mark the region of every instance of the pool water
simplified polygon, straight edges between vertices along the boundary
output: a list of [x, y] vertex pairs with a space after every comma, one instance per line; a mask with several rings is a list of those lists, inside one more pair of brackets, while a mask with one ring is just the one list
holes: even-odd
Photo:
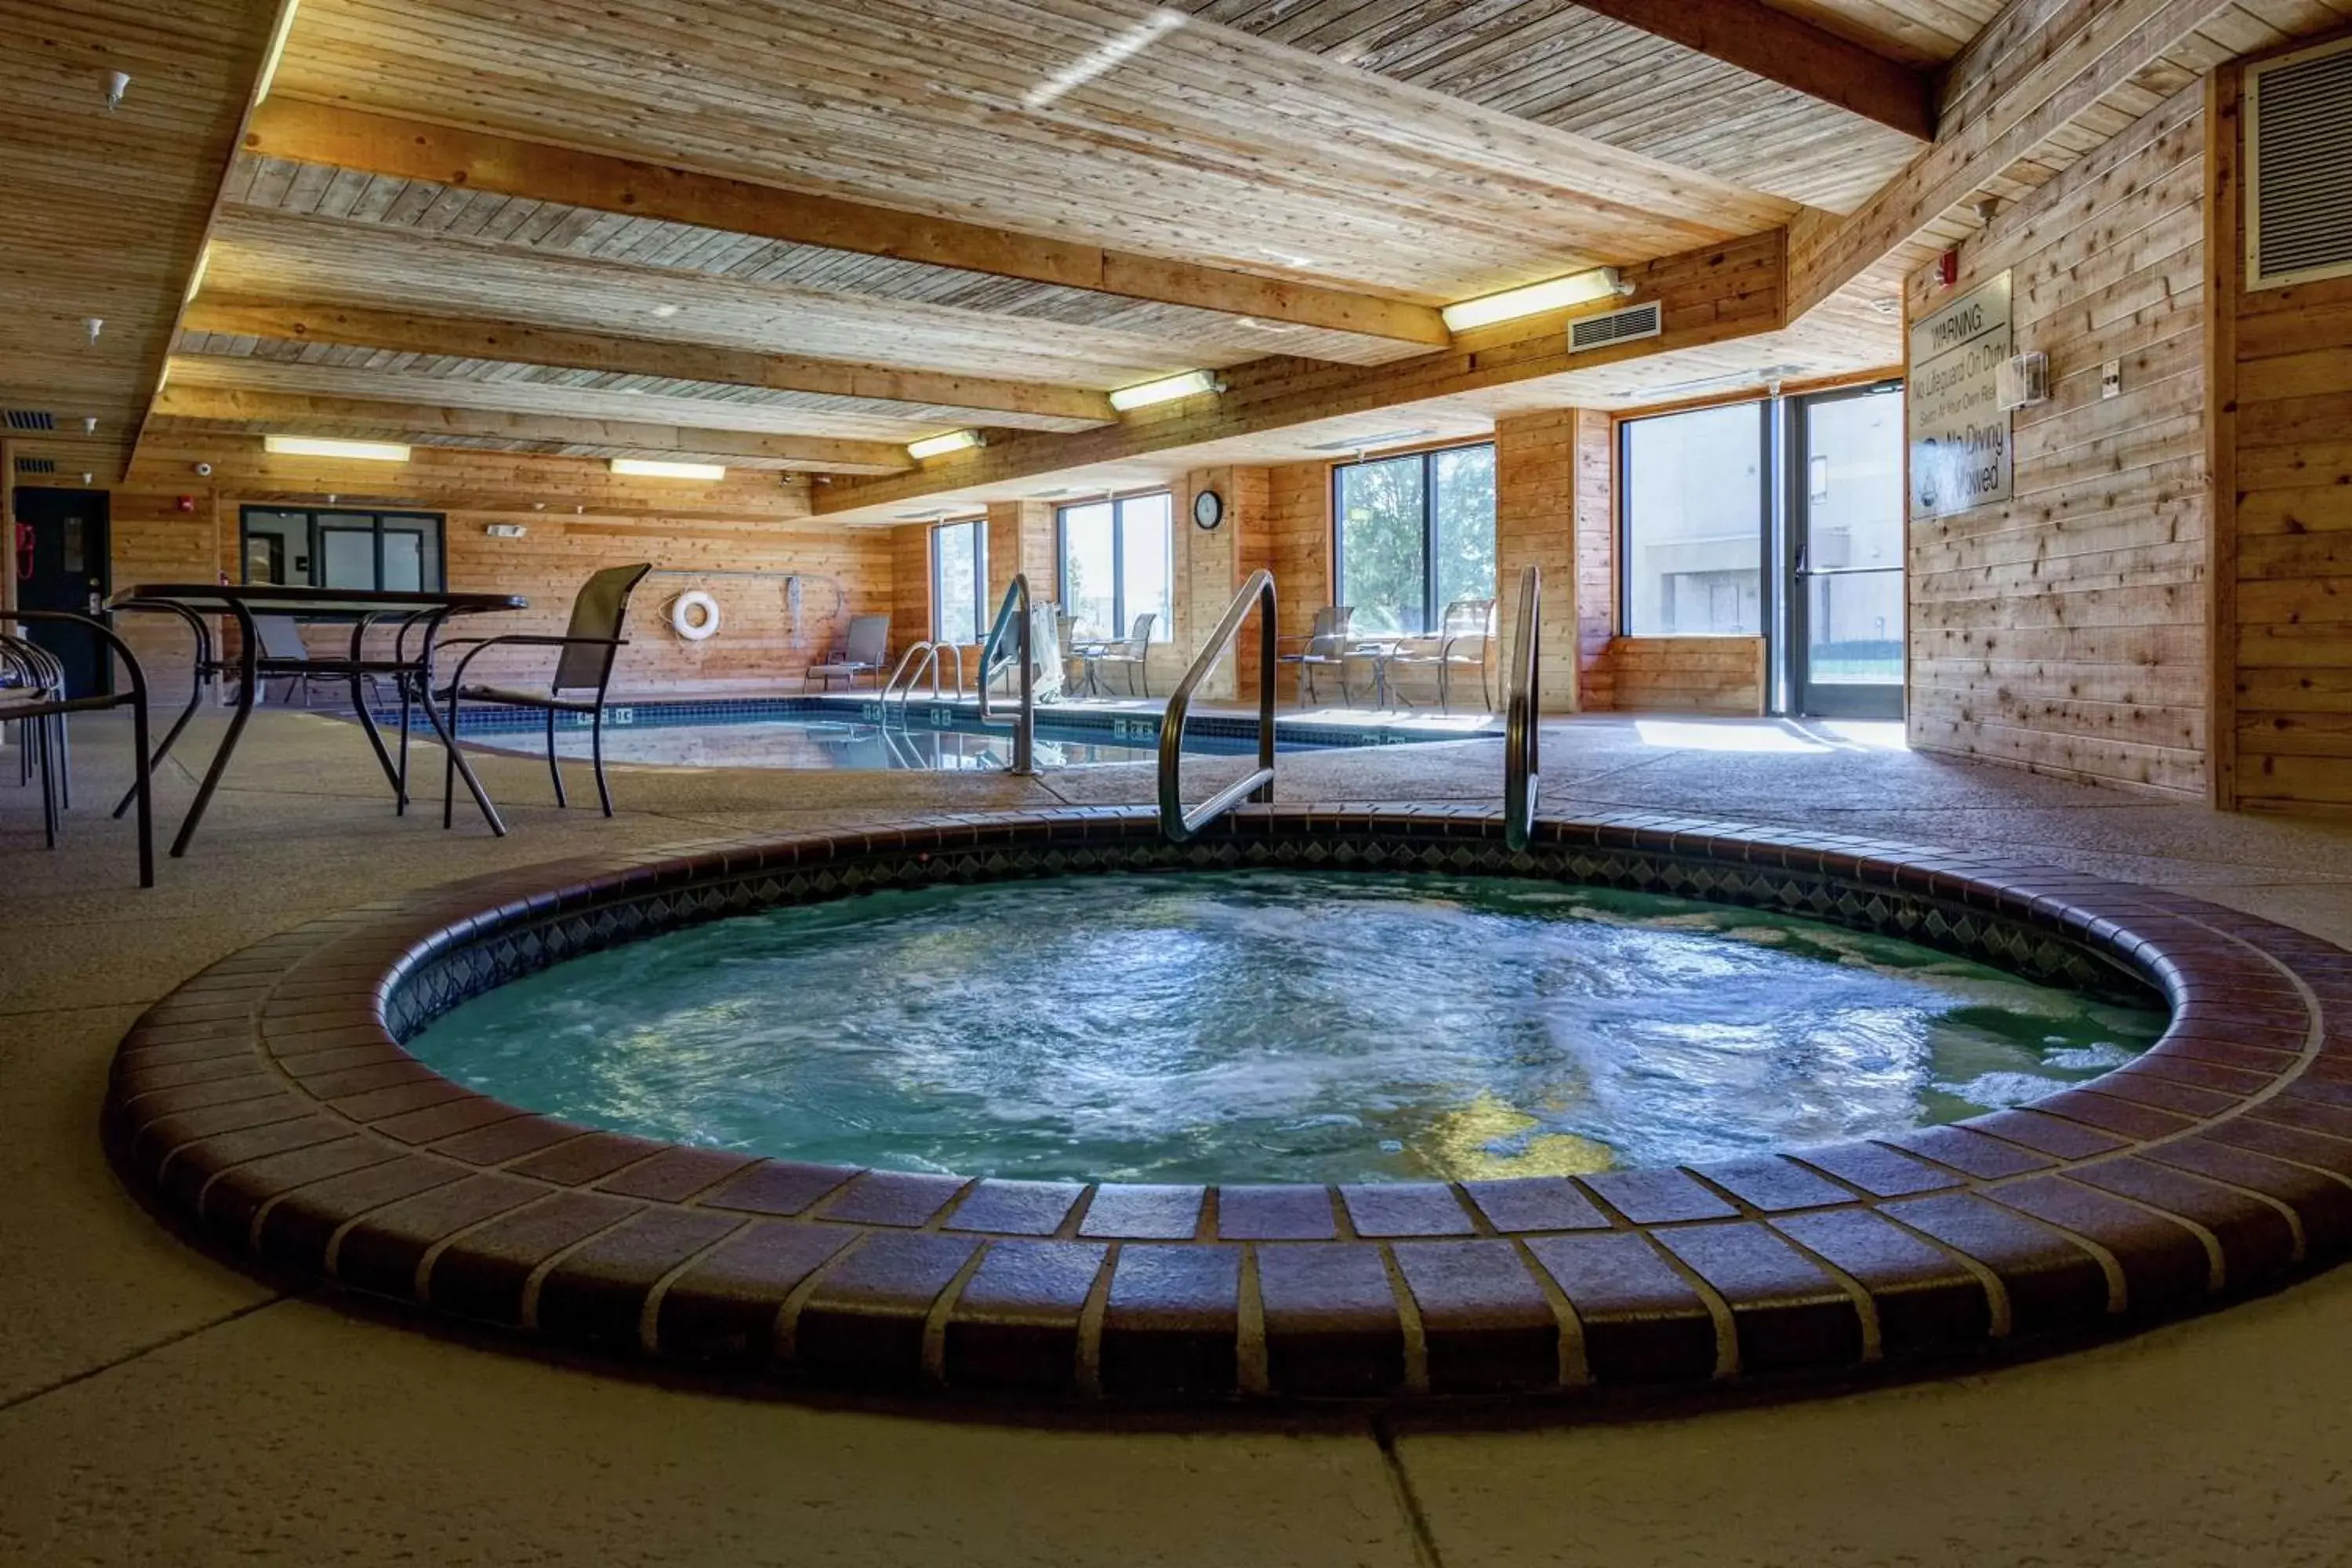
[[1408, 874], [1233, 872], [1107, 876], [874, 894], [713, 922], [561, 964], [460, 1005], [409, 1046], [445, 1075], [523, 1107], [649, 1137], [810, 1160], [979, 1175], [1138, 1181], [1373, 1181], [1591, 1173], [1894, 1133], [2042, 1096], [2123, 1064], [2161, 1034], [2163, 1013], [2077, 995], [1895, 940], [1751, 910], [1545, 882]]

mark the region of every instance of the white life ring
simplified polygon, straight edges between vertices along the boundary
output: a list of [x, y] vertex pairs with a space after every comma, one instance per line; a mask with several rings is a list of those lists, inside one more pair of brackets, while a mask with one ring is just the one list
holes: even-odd
[[678, 595], [670, 605], [670, 624], [677, 636], [687, 641], [697, 642], [707, 639], [717, 634], [720, 627], [721, 613], [719, 604], [708, 592], [693, 590]]

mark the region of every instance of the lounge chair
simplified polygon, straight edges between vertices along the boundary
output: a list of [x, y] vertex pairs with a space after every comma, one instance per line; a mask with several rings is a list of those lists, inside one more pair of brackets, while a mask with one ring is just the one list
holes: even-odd
[[1303, 637], [1293, 635], [1279, 641], [1298, 646], [1297, 651], [1277, 655], [1277, 663], [1297, 667], [1300, 705], [1306, 706], [1318, 700], [1316, 680], [1319, 671], [1328, 668], [1337, 672], [1341, 687], [1343, 702], [1352, 706], [1352, 692], [1348, 675], [1353, 606], [1330, 606], [1316, 611], [1311, 632]]
[[1149, 697], [1148, 661], [1149, 647], [1157, 619], [1156, 613], [1144, 613], [1135, 616], [1129, 637], [1124, 639], [1112, 639], [1076, 645], [1072, 651], [1084, 662], [1088, 693], [1102, 695], [1100, 674], [1104, 666], [1117, 665], [1128, 668], [1130, 696]]
[[853, 689], [859, 675], [868, 676], [879, 686], [887, 655], [890, 617], [885, 615], [867, 615], [851, 617], [843, 642], [831, 651], [826, 661], [808, 668], [807, 677], [823, 679], [823, 689], [829, 689], [833, 678], [847, 679]]
[[1435, 667], [1441, 711], [1450, 711], [1450, 681], [1454, 669], [1475, 666], [1487, 711], [1494, 708], [1486, 666], [1495, 632], [1496, 601], [1491, 597], [1452, 601], [1445, 608], [1438, 633], [1429, 637], [1404, 640], [1387, 659], [1389, 669]]
[[39, 770], [47, 846], [56, 847], [58, 814], [70, 805], [67, 719], [71, 713], [126, 706], [131, 710], [134, 783], [141, 887], [154, 886], [146, 682], [142, 669], [127, 645], [109, 626], [93, 618], [60, 611], [0, 610], [0, 624], [44, 622], [78, 625], [110, 648], [127, 672], [127, 690], [75, 698], [67, 693], [63, 668], [54, 656], [27, 638], [0, 633], [0, 723], [17, 723], [26, 783], [34, 765]]
[[[614, 816], [601, 748], [602, 720], [618, 648], [627, 644], [622, 634], [632, 593], [652, 568], [649, 563], [606, 568], [592, 575], [576, 595], [566, 633], [560, 637], [521, 634], [447, 640], [440, 648], [467, 647], [446, 688], [434, 695], [446, 704], [449, 752], [445, 773], [445, 829], [452, 825], [455, 784], [459, 761], [457, 743], [460, 700], [484, 701], [540, 710], [545, 716], [546, 752], [557, 805], [569, 807], [556, 750], [556, 719], [559, 712], [590, 716], [592, 764], [604, 816]], [[499, 647], [556, 647], [562, 651], [546, 691], [466, 683], [466, 669], [483, 651]]]

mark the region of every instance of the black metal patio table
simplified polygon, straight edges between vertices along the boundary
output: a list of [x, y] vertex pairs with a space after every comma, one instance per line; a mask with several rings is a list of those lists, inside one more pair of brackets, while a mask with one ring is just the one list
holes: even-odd
[[[233, 616], [240, 631], [236, 710], [169, 853], [184, 856], [225, 773], [257, 700], [264, 659], [255, 617], [279, 616], [310, 625], [350, 625], [352, 628], [348, 657], [317, 656], [301, 661], [305, 673], [349, 679], [354, 711], [394, 794], [396, 812], [405, 811], [410, 700], [416, 696], [442, 744], [448, 747], [479, 810], [494, 833], [503, 835], [505, 826], [430, 700], [436, 638], [451, 617], [528, 608], [525, 597], [500, 594], [355, 590], [268, 584], [156, 584], [137, 585], [111, 601], [114, 610], [174, 614], [189, 626], [196, 645], [195, 672], [187, 705], [148, 762], [150, 773], [160, 764], [198, 708], [211, 678], [229, 667], [213, 657], [207, 616]], [[376, 675], [393, 679], [402, 693], [403, 713], [396, 763], [370, 712], [364, 684]], [[367, 654], [362, 645], [368, 631], [382, 625], [396, 632], [389, 653]]]

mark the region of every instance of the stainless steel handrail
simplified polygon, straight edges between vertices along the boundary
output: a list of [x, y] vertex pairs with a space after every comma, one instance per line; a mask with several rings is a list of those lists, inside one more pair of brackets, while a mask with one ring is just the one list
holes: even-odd
[[[918, 683], [929, 675], [930, 698], [934, 702], [945, 700], [940, 684], [940, 654], [945, 653], [952, 657], [956, 674], [955, 694], [960, 698], [964, 685], [964, 663], [961, 645], [926, 640], [911, 647], [885, 687], [879, 700], [887, 718], [887, 706], [894, 693], [900, 700], [902, 719], [911, 703]], [[922, 662], [908, 671], [908, 665], [919, 655]], [[901, 673], [908, 676], [903, 689], [898, 684]]]
[[[1033, 618], [1029, 584], [1025, 574], [1016, 574], [1008, 586], [981, 652], [977, 686], [980, 718], [985, 724], [1010, 722], [1013, 731], [1013, 757], [1009, 772], [1013, 776], [1034, 776], [1035, 678]], [[991, 688], [1007, 630], [1014, 631], [1018, 666], [1018, 706], [1007, 721], [992, 706]]]
[[1538, 715], [1540, 689], [1540, 569], [1530, 563], [1522, 569], [1517, 631], [1512, 649], [1507, 711], [1505, 798], [1505, 836], [1507, 846], [1515, 851], [1526, 848], [1530, 839], [1536, 813], [1539, 781]]
[[[1262, 804], [1274, 798], [1276, 748], [1275, 704], [1277, 637], [1277, 601], [1274, 579], [1269, 572], [1260, 568], [1245, 583], [1166, 703], [1160, 737], [1159, 774], [1159, 814], [1161, 831], [1173, 843], [1188, 842], [1206, 825], [1246, 798]], [[1260, 614], [1258, 766], [1250, 773], [1187, 813], [1181, 795], [1182, 738], [1194, 690], [1210, 673], [1234, 638], [1254, 605]]]
[[919, 658], [928, 654], [935, 655], [936, 644], [927, 638], [912, 644], [907, 648], [884, 686], [877, 700], [880, 704], [886, 705], [889, 698], [898, 688], [902, 678], [907, 678], [909, 690], [919, 674], [909, 677], [909, 670]]

